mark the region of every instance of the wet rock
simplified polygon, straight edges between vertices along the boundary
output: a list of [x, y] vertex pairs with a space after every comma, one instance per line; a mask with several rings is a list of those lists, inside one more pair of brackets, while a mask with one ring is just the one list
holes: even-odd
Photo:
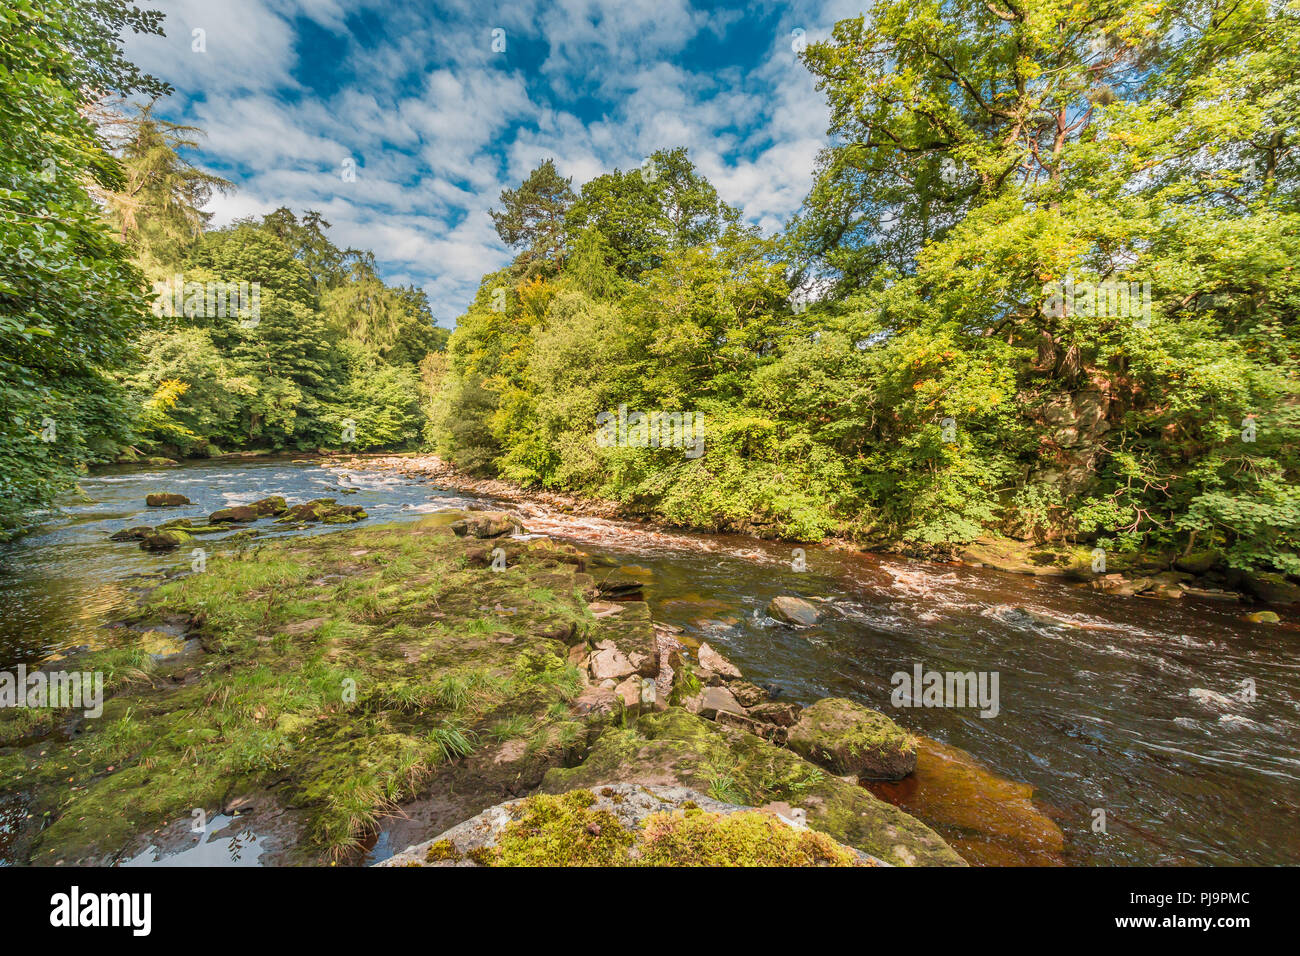
[[1242, 599], [1238, 593], [1216, 588], [1203, 588], [1184, 585], [1183, 589], [1186, 596], [1210, 600], [1234, 602], [1238, 602]]
[[186, 496], [173, 493], [151, 493], [146, 496], [146, 505], [149, 507], [171, 507], [175, 506], [188, 505], [192, 503]]
[[178, 529], [153, 531], [140, 538], [140, 546], [142, 550], [154, 552], [163, 552], [173, 550], [182, 545], [193, 541], [192, 537], [183, 531]]
[[280, 515], [287, 509], [286, 499], [281, 496], [270, 496], [250, 503], [247, 507], [251, 508], [259, 516], [266, 517]]
[[288, 507], [280, 518], [276, 519], [278, 523], [301, 522], [350, 523], [369, 517], [361, 506], [339, 505], [334, 498], [321, 498]]
[[256, 521], [259, 516], [255, 510], [248, 506], [237, 506], [217, 510], [209, 515], [208, 520], [210, 524], [230, 523], [246, 523]]
[[152, 526], [135, 526], [117, 532], [111, 535], [109, 540], [118, 542], [123, 541], [140, 540], [153, 531]]
[[473, 537], [483, 539], [499, 537], [524, 531], [521, 521], [506, 512], [473, 512], [460, 520], [453, 522], [450, 526], [455, 534], [462, 537]]
[[1300, 586], [1290, 581], [1281, 574], [1269, 572], [1252, 572], [1244, 575], [1243, 582], [1246, 591], [1266, 603], [1285, 606], [1300, 603]]
[[1152, 587], [1148, 593], [1157, 598], [1165, 600], [1175, 600], [1180, 599], [1184, 596], [1185, 592], [1181, 586], [1176, 584], [1158, 583]]
[[917, 763], [915, 738], [884, 715], [843, 698], [822, 699], [801, 712], [799, 721], [789, 730], [789, 745], [793, 751], [839, 775], [852, 775], [869, 780], [898, 780], [912, 772]]
[[866, 785], [871, 792], [947, 834], [950, 844], [970, 862], [986, 865], [1063, 865], [1064, 836], [1060, 828], [1033, 803], [1033, 786], [1000, 777], [965, 752], [927, 738], [918, 738], [918, 760], [915, 772], [898, 782], [873, 782]]
[[1153, 579], [1146, 577], [1139, 577], [1131, 578], [1119, 573], [1110, 573], [1093, 580], [1091, 586], [1108, 594], [1126, 597], [1135, 595], [1153, 585]]
[[769, 617], [780, 622], [796, 626], [804, 627], [816, 625], [821, 617], [821, 611], [816, 605], [804, 599], [791, 596], [778, 596], [769, 603], [766, 610]]
[[724, 657], [709, 646], [707, 643], [701, 643], [697, 653], [697, 657], [701, 668], [726, 679], [738, 678], [742, 676], [740, 670]]
[[1246, 620], [1253, 623], [1272, 624], [1280, 623], [1280, 619], [1279, 615], [1271, 611], [1261, 611], [1246, 615]]
[[634, 577], [615, 571], [596, 582], [596, 589], [601, 596], [620, 600], [641, 600], [645, 583]]
[[1078, 628], [1077, 624], [1032, 609], [1021, 607], [1004, 607], [996, 608], [994, 616], [1007, 623], [1025, 626], [1029, 625], [1053, 628]]

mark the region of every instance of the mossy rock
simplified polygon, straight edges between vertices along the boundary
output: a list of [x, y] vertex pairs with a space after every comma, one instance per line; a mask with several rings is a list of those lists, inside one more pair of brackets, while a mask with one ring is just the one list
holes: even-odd
[[287, 509], [287, 503], [285, 498], [281, 496], [270, 496], [250, 503], [247, 507], [251, 508], [258, 515], [264, 517], [280, 515]]
[[174, 528], [165, 530], [154, 530], [140, 537], [140, 549], [155, 552], [163, 552], [170, 551], [193, 541], [192, 536], [180, 528]]
[[1174, 565], [1178, 570], [1199, 575], [1204, 574], [1223, 564], [1222, 554], [1213, 548], [1186, 553], [1175, 559]]
[[898, 780], [915, 770], [917, 756], [915, 739], [885, 715], [843, 698], [827, 698], [803, 709], [797, 723], [789, 729], [788, 746], [799, 754], [839, 775], [850, 775], [869, 780]]
[[134, 526], [111, 534], [109, 540], [117, 542], [126, 541], [140, 541], [155, 530], [150, 526]]
[[[465, 545], [447, 531], [414, 523], [289, 539], [208, 562], [207, 573], [181, 576], [152, 591], [133, 619], [144, 629], [168, 621], [187, 622], [187, 653], [174, 656], [174, 639], [77, 654], [67, 666], [105, 673], [103, 716], [85, 720], [77, 738], [33, 741], [18, 727], [8, 739], [22, 749], [0, 749], [0, 798], [22, 799], [31, 813], [13, 844], [17, 862], [110, 862], [143, 849], [156, 829], [187, 820], [193, 807], [217, 812], [230, 794], [267, 791], [300, 836], [292, 857], [305, 863], [353, 853], [379, 816], [430, 787], [456, 791], [459, 799], [489, 807], [585, 749], [586, 731], [569, 710], [583, 683], [556, 634], [578, 633], [589, 624], [583, 591], [591, 583], [571, 565], [535, 560], [526, 550], [505, 573], [471, 569], [464, 562]], [[492, 730], [508, 715], [520, 728], [513, 760], [478, 757], [492, 742]]]
[[452, 523], [450, 527], [457, 536], [485, 539], [495, 538], [523, 531], [523, 526], [515, 517], [506, 512], [472, 512]]
[[690, 787], [727, 802], [755, 806], [781, 802], [806, 810], [808, 825], [876, 858], [895, 865], [964, 865], [964, 861], [933, 830], [857, 785], [835, 777], [792, 752], [746, 732], [703, 719], [675, 706], [663, 712], [640, 717], [632, 728], [610, 728], [599, 736], [583, 764], [570, 768], [557, 768], [547, 772], [541, 789], [551, 794], [615, 783]]
[[450, 865], [587, 867], [592, 866], [838, 866], [877, 865], [879, 861], [773, 813], [725, 803], [686, 788], [622, 784], [570, 791], [561, 795], [541, 794], [496, 806], [423, 844], [413, 846], [380, 865], [387, 866], [445, 866]]
[[334, 498], [321, 498], [297, 505], [287, 506], [277, 523], [302, 522], [351, 523], [369, 517], [361, 506], [339, 505]]

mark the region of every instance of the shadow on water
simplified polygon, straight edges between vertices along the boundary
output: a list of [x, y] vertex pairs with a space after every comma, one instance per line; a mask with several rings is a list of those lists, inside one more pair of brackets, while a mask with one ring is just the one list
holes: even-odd
[[[1237, 606], [1110, 597], [1071, 583], [807, 546], [807, 571], [792, 568], [793, 546], [740, 537], [668, 533], [637, 525], [554, 513], [535, 505], [520, 505], [526, 525], [611, 558], [642, 580], [656, 619], [683, 627], [690, 642], [710, 641], [757, 683], [776, 685], [798, 703], [840, 695], [884, 711], [923, 739], [918, 771], [910, 781], [870, 788], [929, 822], [975, 862], [1101, 864], [1275, 864], [1300, 862], [1300, 756], [1300, 631], [1292, 621], [1273, 627], [1245, 623]], [[155, 556], [106, 537], [127, 526], [208, 512], [277, 493], [292, 501], [346, 495], [378, 521], [401, 519], [479, 500], [397, 475], [332, 471], [318, 464], [277, 461], [200, 463], [162, 470], [123, 469], [84, 480], [85, 496], [35, 534], [0, 547], [0, 666], [32, 665], [64, 650], [103, 639], [99, 625], [131, 605], [131, 574], [185, 571], [189, 552]], [[892, 707], [893, 675], [920, 664], [925, 670], [998, 673], [998, 716], [983, 719], [975, 709]], [[820, 601], [825, 620], [810, 630], [791, 630], [768, 619], [763, 608], [781, 593]], [[176, 491], [193, 499], [194, 506], [161, 510], [142, 506], [150, 491]], [[1256, 700], [1241, 699], [1245, 679], [1255, 681]], [[1093, 832], [1099, 810], [1105, 813], [1106, 832]], [[0, 807], [0, 843], [4, 838], [7, 808]], [[259, 522], [268, 537], [289, 533]]]

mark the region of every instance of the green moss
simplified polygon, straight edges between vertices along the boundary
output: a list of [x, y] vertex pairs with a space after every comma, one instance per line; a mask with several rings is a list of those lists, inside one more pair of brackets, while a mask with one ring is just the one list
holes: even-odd
[[449, 840], [444, 839], [436, 842], [431, 845], [426, 853], [425, 860], [429, 863], [448, 861], [458, 861], [462, 859], [462, 855]]
[[625, 863], [634, 838], [611, 812], [591, 809], [596, 797], [589, 790], [578, 790], [561, 796], [539, 795], [525, 800], [514, 809], [514, 818], [501, 833], [490, 864], [497, 866], [611, 866]]
[[666, 813], [655, 814], [644, 820], [639, 847], [639, 864], [645, 866], [732, 866], [747, 867], [770, 866], [858, 866], [858, 857], [824, 834], [809, 830], [795, 830], [769, 814], [751, 811], [723, 815], [696, 811], [684, 814]]
[[279, 801], [302, 815], [305, 853], [338, 855], [355, 848], [379, 815], [416, 795], [440, 767], [473, 751], [478, 736], [507, 715], [530, 722], [540, 735], [576, 739], [564, 702], [576, 692], [577, 672], [567, 664], [565, 643], [544, 634], [577, 631], [588, 617], [578, 574], [572, 565], [543, 569], [523, 550], [515, 567], [503, 574], [461, 567], [464, 545], [448, 531], [416, 523], [293, 539], [210, 559], [206, 571], [158, 587], [136, 618], [142, 629], [155, 620], [191, 619], [203, 653], [176, 663], [157, 663], [139, 641], [75, 657], [67, 666], [105, 672], [105, 712], [72, 741], [29, 741], [46, 726], [0, 715], [0, 748], [0, 759], [16, 772], [0, 777], [0, 794], [21, 794], [50, 826], [32, 837], [32, 861], [96, 858], [122, 851], [134, 838], [201, 807], [213, 812], [230, 793], [270, 788]]
[[827, 774], [794, 753], [750, 734], [706, 720], [674, 706], [663, 712], [642, 716], [632, 729], [614, 728], [600, 735], [582, 766], [553, 769], [546, 774], [542, 789], [551, 793], [621, 782], [644, 780], [669, 781], [705, 792], [724, 777], [730, 802], [758, 806], [771, 802], [787, 802], [807, 809], [809, 825], [841, 842], [894, 864], [961, 865], [962, 860], [936, 833], [904, 812], [880, 800], [861, 787]]

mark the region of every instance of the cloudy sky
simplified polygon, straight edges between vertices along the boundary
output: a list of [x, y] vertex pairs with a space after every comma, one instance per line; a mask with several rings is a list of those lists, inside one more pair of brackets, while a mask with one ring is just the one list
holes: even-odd
[[861, 12], [861, 0], [796, 0], [788, 4], [695, 5], [686, 0], [479, 0], [155, 0], [145, 5], [165, 11], [167, 38], [132, 38], [127, 45], [130, 57], [177, 89], [158, 109], [166, 119], [198, 125], [207, 133], [196, 161], [236, 182], [239, 189], [212, 202], [216, 224], [283, 206], [323, 211], [337, 244], [373, 249], [388, 280], [424, 286], [440, 324], [450, 326], [472, 297], [480, 276], [510, 260], [487, 215], [504, 187], [516, 185], [539, 162], [551, 156], [575, 187], [606, 170], [638, 166], [654, 149], [684, 145], [722, 196], [767, 231], [778, 229], [808, 191], [815, 154], [825, 140], [827, 109], [794, 52], [800, 34], [810, 42], [827, 35], [834, 20]]

